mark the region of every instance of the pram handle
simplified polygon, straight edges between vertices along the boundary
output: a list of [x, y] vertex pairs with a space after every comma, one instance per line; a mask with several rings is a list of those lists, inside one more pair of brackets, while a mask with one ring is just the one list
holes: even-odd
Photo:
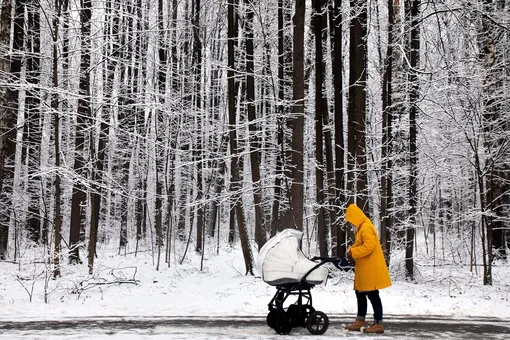
[[303, 282], [305, 282], [308, 275], [316, 269], [326, 263], [333, 263], [337, 268], [342, 269], [339, 264], [343, 261], [341, 257], [318, 257], [316, 256], [311, 259], [312, 262], [321, 261], [318, 263], [312, 268], [307, 272], [301, 280]]
[[316, 256], [311, 259], [311, 260], [315, 262], [315, 261], [320, 260], [320, 261], [325, 263], [328, 262], [338, 262], [342, 260], [342, 258], [340, 257], [318, 257]]
[[342, 270], [347, 271], [349, 270], [351, 266], [350, 262], [347, 257], [317, 257], [317, 256], [310, 259], [315, 262], [319, 260], [320, 262], [319, 266], [326, 263], [333, 263], [333, 265], [337, 268]]

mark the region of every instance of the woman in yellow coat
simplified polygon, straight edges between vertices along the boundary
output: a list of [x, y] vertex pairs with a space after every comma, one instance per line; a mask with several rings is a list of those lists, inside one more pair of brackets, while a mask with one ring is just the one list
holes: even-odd
[[355, 242], [347, 251], [347, 255], [350, 255], [356, 262], [355, 266], [354, 287], [356, 293], [358, 309], [357, 317], [355, 322], [345, 327], [347, 330], [358, 331], [367, 325], [365, 319], [367, 312], [367, 297], [372, 305], [374, 313], [374, 324], [362, 330], [366, 333], [384, 333], [382, 302], [379, 295], [379, 290], [391, 286], [391, 281], [378, 236], [375, 228], [369, 218], [365, 215], [361, 209], [354, 204], [352, 204], [347, 207], [345, 220], [353, 226], [355, 231]]

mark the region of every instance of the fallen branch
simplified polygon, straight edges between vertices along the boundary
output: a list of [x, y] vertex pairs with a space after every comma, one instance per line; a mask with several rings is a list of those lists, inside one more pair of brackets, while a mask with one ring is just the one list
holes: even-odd
[[135, 279], [117, 279], [112, 281], [108, 281], [105, 279], [92, 279], [92, 281], [85, 282], [85, 281], [80, 282], [78, 286], [74, 288], [71, 292], [73, 294], [78, 294], [79, 296], [85, 291], [96, 287], [108, 285], [112, 285], [131, 284], [138, 285], [139, 281]]

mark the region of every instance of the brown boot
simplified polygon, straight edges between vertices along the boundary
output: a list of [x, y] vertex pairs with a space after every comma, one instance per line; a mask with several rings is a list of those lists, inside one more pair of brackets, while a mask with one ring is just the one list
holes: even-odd
[[345, 327], [346, 330], [353, 331], [360, 331], [361, 327], [365, 327], [366, 326], [366, 322], [367, 321], [363, 320], [356, 319], [355, 322], [346, 326]]
[[363, 332], [366, 333], [384, 333], [384, 326], [383, 324], [379, 324], [375, 323], [368, 327], [363, 329]]

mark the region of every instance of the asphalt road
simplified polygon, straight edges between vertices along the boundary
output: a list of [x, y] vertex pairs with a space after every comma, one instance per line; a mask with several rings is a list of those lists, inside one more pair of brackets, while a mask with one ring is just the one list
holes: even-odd
[[[163, 339], [296, 339], [313, 337], [306, 328], [294, 328], [289, 335], [279, 335], [267, 326], [264, 316], [226, 316], [222, 317], [210, 316], [148, 317], [129, 318], [118, 316], [116, 317], [80, 318], [40, 321], [0, 321], [0, 339], [84, 339], [113, 338], [126, 339], [129, 334], [134, 339], [150, 339], [156, 337]], [[510, 335], [510, 321], [496, 318], [448, 318], [437, 316], [418, 317], [414, 316], [386, 316], [385, 321], [386, 332], [380, 335], [366, 335], [361, 333], [344, 331], [343, 326], [353, 320], [349, 315], [328, 315], [330, 323], [326, 334], [319, 336], [323, 339], [351, 338], [349, 339], [373, 337], [389, 339], [508, 339]]]

